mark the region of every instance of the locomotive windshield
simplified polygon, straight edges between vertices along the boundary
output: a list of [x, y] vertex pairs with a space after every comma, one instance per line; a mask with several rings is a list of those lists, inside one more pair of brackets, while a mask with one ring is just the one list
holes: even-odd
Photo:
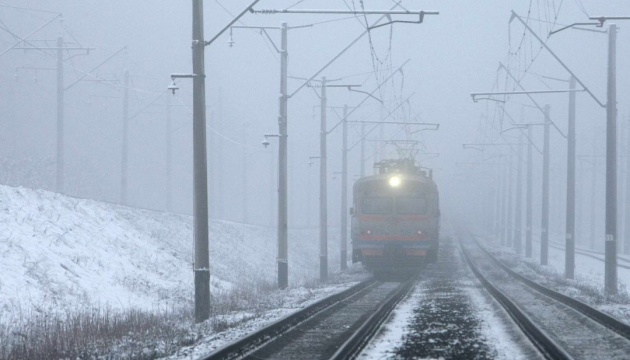
[[[419, 215], [427, 213], [427, 200], [423, 197], [397, 197], [395, 203], [395, 213], [400, 214], [412, 214]], [[362, 203], [362, 214], [388, 214], [392, 213], [393, 207], [393, 198], [389, 197], [364, 197]]]
[[367, 214], [388, 214], [392, 212], [392, 198], [388, 197], [364, 197], [362, 203], [362, 213]]
[[425, 214], [427, 211], [427, 203], [426, 198], [422, 197], [400, 197], [396, 199], [396, 212], [399, 214]]

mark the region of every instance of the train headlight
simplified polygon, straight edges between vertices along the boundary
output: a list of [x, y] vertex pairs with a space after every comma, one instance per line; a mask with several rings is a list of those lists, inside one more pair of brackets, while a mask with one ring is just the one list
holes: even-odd
[[392, 187], [396, 187], [400, 186], [401, 182], [401, 178], [398, 176], [393, 176], [389, 178], [389, 185]]

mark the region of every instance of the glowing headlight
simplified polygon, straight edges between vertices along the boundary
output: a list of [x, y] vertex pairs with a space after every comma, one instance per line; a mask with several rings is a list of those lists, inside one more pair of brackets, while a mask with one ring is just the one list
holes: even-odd
[[398, 187], [401, 183], [401, 178], [398, 176], [393, 176], [389, 178], [389, 185], [392, 187]]

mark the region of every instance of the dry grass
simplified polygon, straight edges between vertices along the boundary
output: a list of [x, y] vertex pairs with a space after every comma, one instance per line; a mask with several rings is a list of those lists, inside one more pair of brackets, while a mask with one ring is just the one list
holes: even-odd
[[[264, 311], [281, 306], [284, 300], [282, 294], [275, 290], [274, 285], [264, 282], [243, 282], [228, 292], [212, 294], [210, 320], [201, 324], [193, 324], [193, 308], [191, 304], [177, 309], [146, 311], [134, 309], [122, 311], [107, 309], [74, 310], [58, 315], [24, 314], [9, 323], [0, 324], [0, 359], [12, 360], [25, 359], [136, 359], [141, 360], [154, 359], [172, 354], [179, 348], [193, 344], [204, 336], [230, 328], [250, 319], [261, 315]], [[245, 312], [246, 316], [235, 316], [237, 312]]]

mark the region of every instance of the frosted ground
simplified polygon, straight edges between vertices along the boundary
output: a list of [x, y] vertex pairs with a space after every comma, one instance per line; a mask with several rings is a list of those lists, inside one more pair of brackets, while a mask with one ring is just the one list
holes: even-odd
[[[71, 198], [45, 191], [0, 186], [0, 324], [10, 324], [32, 316], [50, 316], [78, 310], [107, 309], [114, 311], [141, 309], [151, 312], [168, 311], [173, 308], [190, 306], [193, 298], [192, 277], [192, 218], [188, 216], [136, 209], [90, 200]], [[290, 290], [270, 293], [279, 306], [261, 313], [237, 312], [225, 317], [224, 322], [237, 326], [216, 332], [201, 326], [199, 340], [194, 346], [183, 347], [168, 359], [195, 359], [266, 325], [323, 297], [347, 288], [368, 275], [359, 267], [353, 267], [345, 274], [334, 273], [338, 258], [338, 238], [335, 231], [329, 232], [329, 250], [332, 278], [330, 283], [321, 286], [318, 281], [319, 265], [317, 228], [290, 231], [289, 255], [290, 267]], [[276, 273], [276, 234], [274, 229], [213, 220], [210, 225], [211, 271], [211, 290], [213, 294], [229, 293], [234, 288], [257, 284], [274, 288]], [[393, 315], [381, 337], [362, 358], [377, 359], [392, 357], [392, 350], [400, 343], [420, 290], [416, 290]], [[496, 339], [494, 346], [500, 358], [510, 358], [515, 346], [502, 336], [499, 320], [492, 316], [487, 300], [477, 292], [471, 295], [484, 324], [482, 331], [488, 339]], [[602, 280], [603, 264], [594, 260], [582, 259], [578, 256], [578, 273], [584, 282], [593, 283]], [[551, 268], [561, 263], [560, 252], [551, 251]], [[620, 280], [625, 286], [630, 274], [620, 269]], [[114, 358], [125, 359], [125, 351], [120, 351]]]
[[[70, 198], [46, 191], [0, 186], [0, 250], [3, 260], [0, 264], [0, 309], [3, 314], [18, 314], [32, 311], [47, 312], [99, 305], [119, 309], [134, 307], [148, 310], [166, 308], [192, 300], [192, 218], [187, 216], [134, 209], [90, 200]], [[210, 225], [211, 271], [212, 292], [228, 291], [233, 283], [240, 281], [275, 282], [276, 256], [275, 230], [221, 221], [212, 221]], [[318, 275], [318, 245], [315, 231], [304, 230], [291, 232], [290, 253], [290, 282], [292, 286], [305, 285]], [[331, 264], [337, 261], [331, 244]]]

